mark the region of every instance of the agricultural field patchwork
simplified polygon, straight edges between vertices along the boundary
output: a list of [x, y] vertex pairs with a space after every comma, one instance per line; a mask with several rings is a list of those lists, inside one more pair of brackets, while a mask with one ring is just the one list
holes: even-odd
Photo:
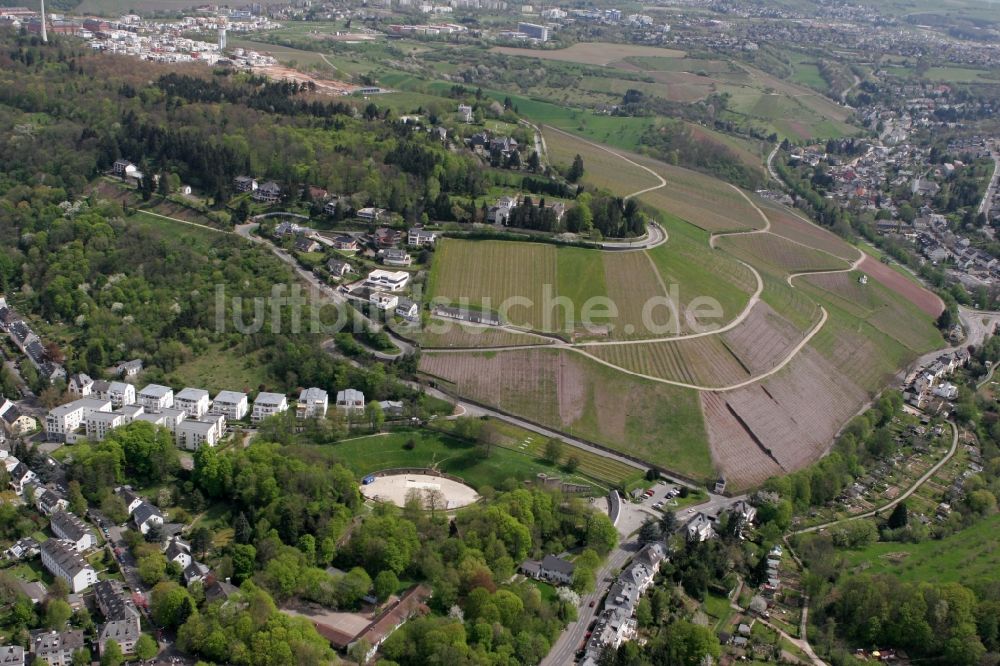
[[500, 410], [517, 414], [532, 421], [640, 458], [694, 478], [708, 478], [714, 473], [696, 391], [630, 377], [577, 353], [566, 350], [530, 349], [491, 353], [424, 353], [420, 361], [420, 370], [462, 395]]
[[486, 348], [549, 344], [552, 339], [510, 330], [461, 324], [455, 322], [434, 320], [427, 323], [419, 333], [411, 336], [425, 349], [442, 348]]
[[829, 253], [848, 261], [853, 262], [861, 256], [858, 250], [836, 235], [829, 231], [807, 221], [800, 217], [794, 212], [776, 203], [761, 199], [758, 204], [771, 223], [771, 233]]
[[725, 236], [716, 241], [717, 246], [730, 252], [758, 268], [768, 270], [779, 275], [785, 275], [806, 272], [841, 270], [850, 267], [846, 261], [824, 251], [815, 249], [774, 234], [768, 232]]

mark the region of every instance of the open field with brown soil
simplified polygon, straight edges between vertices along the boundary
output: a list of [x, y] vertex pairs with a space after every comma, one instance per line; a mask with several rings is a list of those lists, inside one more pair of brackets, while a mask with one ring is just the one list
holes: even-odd
[[644, 375], [695, 386], [722, 387], [738, 383], [750, 378], [750, 374], [740, 361], [725, 344], [720, 336], [706, 336], [697, 338], [676, 341], [621, 345], [596, 346], [586, 348], [586, 353], [623, 368]]
[[576, 353], [563, 350], [531, 349], [519, 351], [456, 354], [423, 353], [420, 362], [420, 371], [442, 381], [437, 383], [471, 399], [665, 467], [695, 478], [711, 478], [713, 469], [696, 391], [630, 377]]
[[944, 309], [944, 305], [940, 298], [928, 290], [913, 282], [886, 265], [867, 255], [859, 269], [890, 289], [913, 303], [924, 312], [933, 317], [939, 316]]
[[735, 490], [759, 485], [769, 476], [802, 468], [824, 455], [838, 429], [868, 400], [868, 393], [855, 385], [819, 354], [807, 348], [779, 373], [759, 383], [724, 393], [702, 394], [710, 446], [717, 465]]
[[846, 260], [852, 262], [860, 256], [858, 250], [836, 235], [814, 224], [809, 223], [785, 207], [770, 201], [761, 200], [758, 204], [770, 220], [772, 233], [829, 253]]
[[495, 47], [490, 51], [502, 54], [604, 66], [631, 57], [675, 57], [679, 58], [685, 55], [683, 51], [654, 47], [624, 44], [604, 43], [576, 43], [565, 49], [538, 49], [507, 47]]
[[759, 375], [772, 369], [787, 357], [791, 351], [805, 336], [806, 332], [801, 330], [779, 315], [765, 302], [758, 302], [751, 310], [747, 318], [739, 325], [721, 336], [727, 346], [753, 376]]
[[841, 270], [849, 267], [848, 262], [821, 250], [810, 248], [771, 233], [759, 233], [720, 237], [716, 242], [717, 247], [728, 251], [759, 269], [770, 270], [780, 274], [791, 274], [810, 271], [818, 271]]

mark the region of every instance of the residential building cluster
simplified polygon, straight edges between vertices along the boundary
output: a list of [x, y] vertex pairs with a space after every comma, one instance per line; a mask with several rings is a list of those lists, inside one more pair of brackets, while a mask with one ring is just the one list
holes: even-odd
[[949, 411], [948, 404], [958, 398], [958, 387], [947, 379], [958, 369], [967, 365], [970, 358], [969, 354], [965, 349], [941, 355], [929, 364], [914, 371], [907, 376], [904, 383], [904, 401], [918, 409], [938, 412], [942, 410]]
[[66, 372], [62, 365], [53, 359], [51, 350], [46, 347], [27, 321], [20, 317], [13, 308], [9, 306], [5, 298], [0, 295], [0, 330], [6, 333], [15, 346], [25, 355], [38, 372], [41, 377], [51, 382], [66, 378]]
[[[101, 441], [114, 429], [140, 420], [167, 428], [174, 436], [178, 446], [190, 450], [217, 445], [225, 434], [227, 421], [240, 421], [248, 418], [255, 424], [268, 417], [287, 411], [290, 405], [284, 394], [260, 392], [251, 404], [245, 392], [221, 390], [213, 400], [205, 389], [187, 387], [175, 394], [171, 388], [156, 384], [148, 385], [137, 393], [131, 383], [96, 381], [82, 373], [70, 377], [69, 390], [77, 399], [49, 410], [44, 426], [48, 439], [72, 444], [82, 439]], [[327, 411], [326, 391], [313, 387], [301, 391], [297, 413], [302, 418], [324, 418]]]

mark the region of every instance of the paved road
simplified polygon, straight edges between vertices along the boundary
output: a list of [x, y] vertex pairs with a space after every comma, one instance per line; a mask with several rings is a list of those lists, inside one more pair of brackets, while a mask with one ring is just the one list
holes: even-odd
[[603, 566], [596, 574], [596, 591], [582, 597], [577, 621], [569, 624], [564, 630], [541, 663], [541, 666], [566, 666], [574, 663], [576, 652], [582, 647], [589, 625], [599, 614], [602, 600], [611, 584], [608, 580], [614, 576], [640, 548], [637, 540], [629, 540], [622, 543], [610, 553]]
[[783, 186], [785, 185], [783, 181], [773, 165], [773, 161], [780, 148], [780, 144], [778, 142], [769, 154], [766, 161], [767, 169], [772, 179], [773, 179]]
[[994, 172], [985, 193], [982, 201], [977, 212], [989, 215], [994, 197], [1000, 184], [1000, 153], [992, 152], [992, 156], [994, 163]]
[[903, 493], [890, 502], [872, 511], [806, 528], [792, 532], [791, 534], [801, 534], [814, 532], [843, 523], [864, 518], [868, 518], [893, 508], [905, 500], [915, 492], [930, 478], [953, 457], [958, 447], [959, 431], [954, 421], [948, 420], [953, 432], [953, 441], [948, 453]]

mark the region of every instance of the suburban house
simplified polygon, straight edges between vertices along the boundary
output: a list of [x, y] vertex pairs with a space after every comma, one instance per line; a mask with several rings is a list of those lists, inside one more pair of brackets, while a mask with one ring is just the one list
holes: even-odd
[[94, 380], [88, 375], [84, 373], [73, 374], [68, 380], [67, 385], [67, 392], [76, 398], [82, 398], [91, 395], [94, 384]]
[[82, 630], [73, 630], [60, 632], [45, 630], [40, 630], [32, 633], [32, 651], [35, 662], [43, 661], [50, 666], [72, 666], [74, 653], [84, 648], [84, 635]]
[[301, 419], [306, 418], [325, 418], [328, 408], [328, 395], [326, 391], [315, 387], [311, 387], [301, 391], [296, 407], [296, 416]]
[[731, 520], [735, 520], [739, 521], [741, 529], [752, 524], [756, 518], [757, 510], [756, 508], [744, 500], [740, 500], [731, 506], [730, 511]]
[[119, 376], [123, 378], [129, 378], [137, 376], [143, 369], [143, 361], [140, 359], [134, 359], [129, 361], [120, 363], [116, 369]]
[[389, 291], [402, 291], [406, 286], [410, 278], [410, 274], [404, 271], [388, 271], [377, 269], [370, 272], [366, 280], [366, 285], [370, 287], [385, 289]]
[[406, 298], [400, 298], [395, 309], [395, 314], [413, 322], [419, 318], [419, 309], [416, 303]]
[[147, 412], [157, 413], [169, 408], [173, 407], [174, 397], [173, 390], [165, 386], [154, 384], [150, 384], [140, 391], [137, 396], [137, 400], [138, 404], [142, 405]]
[[540, 561], [528, 560], [521, 565], [521, 569], [524, 574], [539, 580], [544, 580], [551, 583], [567, 585], [571, 584], [576, 564], [556, 556], [549, 554]]
[[711, 520], [704, 514], [699, 511], [686, 527], [687, 540], [703, 542], [711, 538], [715, 535], [714, 526]]
[[276, 226], [274, 232], [274, 236], [278, 238], [282, 238], [286, 236], [291, 235], [310, 233], [313, 231], [311, 228], [302, 226], [290, 221], [283, 221]]
[[391, 311], [397, 306], [399, 298], [397, 295], [385, 292], [375, 290], [370, 293], [369, 298], [369, 302], [379, 309], [385, 311]]
[[218, 393], [213, 401], [209, 410], [209, 414], [220, 414], [230, 421], [239, 420], [243, 419], [247, 414], [249, 409], [248, 404], [248, 397], [246, 393], [223, 390]]
[[426, 245], [433, 245], [437, 239], [437, 235], [435, 232], [414, 228], [408, 231], [407, 244], [410, 246], [418, 247]]
[[353, 271], [353, 270], [350, 264], [344, 261], [336, 259], [330, 259], [325, 266], [333, 277], [341, 278]]
[[97, 581], [97, 573], [75, 548], [73, 544], [64, 542], [57, 539], [49, 539], [40, 547], [42, 564], [51, 574], [66, 581], [71, 592], [76, 593], [84, 591]]
[[5, 555], [8, 559], [17, 560], [29, 559], [39, 555], [40, 551], [39, 543], [33, 537], [24, 537], [13, 544], [5, 551]]
[[312, 253], [317, 251], [322, 248], [319, 243], [313, 239], [307, 236], [299, 236], [294, 243], [294, 248], [297, 252], [304, 253]]
[[335, 196], [329, 201], [324, 205], [323, 211], [325, 214], [332, 215], [336, 213], [337, 206], [340, 198]]
[[498, 200], [496, 204], [489, 209], [487, 216], [487, 221], [503, 225], [507, 224], [511, 212], [517, 207], [518, 203], [517, 197], [503, 196]]
[[190, 545], [177, 537], [172, 537], [167, 543], [164, 549], [164, 553], [167, 561], [176, 563], [180, 566], [182, 570], [191, 564], [193, 560], [191, 554]]
[[385, 227], [376, 229], [373, 235], [373, 239], [376, 246], [383, 249], [395, 247], [399, 242], [401, 236], [399, 232]]
[[49, 411], [46, 417], [46, 433], [50, 441], [65, 441], [69, 435], [79, 429], [89, 415], [94, 412], [111, 412], [111, 404], [109, 400], [94, 398], [84, 398], [59, 406]]
[[361, 209], [356, 212], [356, 216], [363, 221], [372, 222], [378, 222], [386, 211], [384, 209], [371, 207], [366, 207]]
[[386, 400], [378, 402], [382, 410], [385, 417], [390, 419], [403, 417], [404, 411], [404, 404], [400, 401], [395, 401]]
[[338, 391], [336, 401], [336, 411], [346, 414], [359, 414], [364, 412], [365, 406], [365, 395], [360, 391], [351, 388]]
[[68, 509], [69, 503], [66, 499], [50, 489], [39, 486], [34, 486], [24, 492], [27, 500], [29, 495], [33, 498], [35, 505], [39, 512], [46, 516], [50, 516], [56, 512]]
[[225, 416], [221, 414], [206, 415], [205, 420], [186, 419], [175, 426], [174, 433], [177, 445], [182, 448], [194, 451], [203, 446], [215, 447], [225, 434]]
[[174, 408], [183, 410], [189, 419], [199, 419], [203, 416], [208, 413], [211, 403], [209, 393], [203, 389], [189, 388], [183, 388], [174, 398]]
[[360, 249], [356, 239], [347, 235], [341, 235], [333, 238], [333, 248], [339, 251], [346, 252], [356, 252]]
[[50, 527], [55, 535], [66, 542], [72, 544], [75, 550], [83, 553], [93, 547], [96, 543], [94, 535], [84, 522], [73, 513], [65, 511], [57, 511], [50, 516]]
[[406, 251], [401, 249], [389, 248], [390, 249], [380, 250], [379, 255], [383, 264], [391, 266], [410, 266], [412, 263], [412, 257]]
[[164, 521], [162, 514], [157, 507], [147, 502], [143, 501], [134, 511], [131, 516], [135, 525], [143, 535], [147, 534], [154, 526], [162, 526]]
[[138, 495], [130, 488], [126, 486], [123, 486], [115, 490], [115, 494], [121, 498], [125, 504], [128, 514], [131, 516], [140, 505], [144, 502], [143, 498]]
[[282, 193], [280, 186], [273, 181], [267, 181], [255, 189], [251, 195], [254, 201], [266, 203], [274, 203], [280, 200]]
[[288, 408], [286, 396], [282, 394], [266, 392], [260, 392], [253, 403], [253, 410], [251, 416], [252, 423], [258, 423], [264, 419], [279, 413], [285, 412]]
[[8, 436], [16, 437], [35, 430], [38, 426], [37, 421], [32, 417], [22, 413], [14, 403], [9, 400], [4, 400], [0, 399], [0, 425]]
[[17, 494], [21, 495], [30, 484], [37, 480], [37, 475], [23, 462], [17, 461], [13, 467], [8, 469], [8, 473], [10, 477], [10, 485]]
[[473, 122], [473, 110], [471, 106], [463, 104], [458, 106], [458, 113], [460, 118], [464, 123], [468, 124]]
[[258, 189], [258, 184], [255, 178], [245, 176], [239, 176], [234, 179], [234, 184], [237, 191], [242, 193], [247, 192], [252, 192]]
[[204, 581], [210, 572], [210, 570], [208, 566], [202, 563], [194, 561], [183, 570], [182, 574], [185, 585], [189, 586], [195, 582]]

